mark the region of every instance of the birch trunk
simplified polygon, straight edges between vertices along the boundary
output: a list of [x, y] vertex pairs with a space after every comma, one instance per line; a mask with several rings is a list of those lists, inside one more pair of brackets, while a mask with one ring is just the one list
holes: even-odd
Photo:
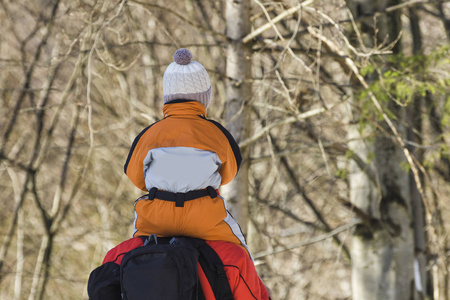
[[[411, 199], [409, 191], [409, 175], [401, 166], [405, 161], [402, 150], [388, 137], [379, 136], [371, 142], [368, 137], [368, 133], [376, 135], [380, 132], [364, 131], [362, 135], [356, 126], [349, 129], [349, 149], [362, 158], [370, 161], [370, 157], [375, 156], [364, 171], [355, 164], [351, 164], [349, 179], [351, 202], [369, 216], [372, 221], [358, 226], [355, 230], [352, 239], [352, 282], [353, 298], [361, 300], [408, 300], [412, 299], [414, 284], [414, 244], [412, 224]], [[375, 178], [370, 178], [369, 174], [375, 174]]]
[[[431, 279], [430, 272], [427, 272], [428, 267], [427, 250], [427, 238], [425, 229], [426, 227], [424, 203], [415, 183], [413, 174], [410, 171], [410, 183], [411, 203], [413, 218], [415, 253], [414, 269], [415, 279], [415, 289], [414, 300], [432, 299], [432, 291], [429, 287], [428, 281]], [[431, 103], [432, 99], [428, 99], [430, 95], [426, 95], [424, 100], [422, 95], [415, 95], [412, 102], [408, 108], [408, 117], [407, 122], [408, 126], [407, 133], [407, 139], [419, 145], [423, 145], [422, 138], [422, 109], [423, 103]], [[409, 8], [410, 29], [413, 43], [413, 51], [414, 55], [419, 55], [423, 53], [422, 39], [419, 16], [414, 8]], [[424, 159], [423, 150], [410, 146], [408, 150], [415, 156], [419, 163], [423, 164]], [[422, 187], [426, 183], [422, 180]]]
[[[359, 125], [351, 125], [348, 132], [349, 142], [348, 146], [351, 151], [367, 162], [367, 166], [364, 170], [352, 163], [349, 168], [350, 201], [367, 215], [369, 221], [359, 225], [355, 230], [352, 239], [352, 285], [353, 299], [364, 300], [413, 300], [414, 278], [414, 257], [413, 220], [408, 172], [401, 167], [406, 163], [402, 149], [395, 142], [391, 132], [382, 120], [378, 125], [385, 130], [380, 130], [367, 127], [361, 132]], [[376, 18], [376, 24], [373, 18], [363, 20], [360, 27], [362, 39], [366, 47], [373, 47], [387, 39], [388, 43], [396, 39], [400, 28], [400, 19], [398, 13], [382, 15]], [[399, 3], [392, 1], [360, 1], [346, 1], [355, 18], [365, 14], [372, 14], [376, 11], [382, 11], [387, 7]], [[405, 129], [400, 125], [404, 119], [403, 110], [389, 103], [386, 107], [397, 116], [397, 129], [401, 135], [405, 137]], [[359, 116], [355, 111], [351, 121], [358, 123]], [[400, 42], [393, 49], [394, 54], [400, 52]]]
[[[226, 67], [227, 84], [226, 89], [226, 111], [225, 116], [226, 126], [237, 142], [238, 144], [248, 136], [249, 126], [248, 110], [246, 105], [251, 95], [251, 84], [249, 80], [251, 72], [250, 53], [249, 48], [241, 42], [242, 38], [250, 32], [250, 2], [246, 0], [237, 1], [227, 0], [226, 4], [227, 34], [229, 41], [227, 50]], [[221, 192], [229, 204], [229, 211], [240, 225], [245, 235], [249, 218], [248, 215], [248, 157], [249, 151], [247, 147], [241, 149], [243, 160], [238, 175], [233, 181], [222, 188]]]

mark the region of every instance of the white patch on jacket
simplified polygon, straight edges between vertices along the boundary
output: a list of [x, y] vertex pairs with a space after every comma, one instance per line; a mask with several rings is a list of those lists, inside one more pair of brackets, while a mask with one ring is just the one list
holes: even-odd
[[146, 188], [149, 190], [154, 187], [171, 192], [186, 192], [194, 190], [203, 189], [209, 186], [218, 189], [221, 182], [221, 178], [219, 170], [222, 163], [216, 153], [209, 151], [188, 147], [166, 147], [152, 149], [148, 152], [143, 162], [144, 166], [144, 173]]

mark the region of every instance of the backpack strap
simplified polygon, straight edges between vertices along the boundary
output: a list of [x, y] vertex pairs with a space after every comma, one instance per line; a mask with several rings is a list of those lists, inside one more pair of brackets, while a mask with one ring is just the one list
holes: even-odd
[[199, 257], [199, 262], [203, 271], [206, 276], [214, 294], [216, 300], [234, 300], [233, 296], [228, 280], [227, 276], [225, 272], [223, 263], [218, 255], [205, 241], [201, 240], [196, 246], [200, 254]]
[[148, 236], [141, 236], [137, 237], [140, 238], [144, 244], [143, 246], [145, 246], [149, 244], [170, 244], [174, 238], [175, 237], [157, 237], [157, 235], [156, 234], [152, 234]]

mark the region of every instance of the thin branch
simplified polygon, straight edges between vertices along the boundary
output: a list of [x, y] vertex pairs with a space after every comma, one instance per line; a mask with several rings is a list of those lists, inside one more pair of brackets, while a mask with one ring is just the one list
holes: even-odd
[[0, 160], [4, 160], [9, 164], [13, 166], [17, 167], [22, 170], [26, 172], [33, 172], [33, 169], [30, 167], [20, 162], [10, 158], [5, 155], [6, 154], [0, 153]]
[[254, 254], [253, 257], [256, 259], [262, 258], [268, 256], [287, 251], [317, 243], [326, 240], [326, 239], [334, 237], [340, 233], [348, 230], [362, 223], [361, 219], [354, 219], [349, 223], [338, 227], [330, 231], [325, 234], [315, 237], [309, 240], [297, 243], [292, 244], [284, 247], [278, 247], [272, 250], [265, 251]]
[[[293, 116], [286, 118], [283, 120], [276, 122], [270, 124], [257, 131], [252, 137], [250, 137], [239, 143], [239, 147], [245, 147], [255, 142], [260, 138], [265, 135], [265, 133], [270, 131], [272, 129], [284, 125], [300, 121], [311, 117], [316, 116], [327, 111], [324, 107], [315, 109]], [[330, 109], [339, 104], [339, 103], [331, 106], [327, 109]]]
[[28, 190], [27, 185], [31, 177], [29, 172], [27, 172], [24, 181], [22, 185], [22, 189], [20, 192], [20, 196], [19, 201], [15, 202], [14, 209], [12, 215], [13, 216], [6, 234], [5, 235], [2, 244], [0, 248], [0, 282], [2, 279], [2, 272], [1, 272], [6, 256], [8, 250], [17, 224], [18, 215], [19, 211], [22, 207], [26, 194]]
[[24, 212], [22, 208], [18, 212], [17, 238], [16, 263], [16, 272], [14, 288], [14, 300], [19, 300], [22, 292], [23, 281], [24, 267], [24, 227], [25, 221]]
[[[32, 167], [35, 160], [37, 152], [31, 151], [30, 158], [26, 169], [30, 170], [26, 174], [20, 195], [20, 200], [15, 203], [12, 219], [0, 249], [0, 282], [2, 278], [1, 271], [6, 255], [9, 248], [14, 231], [17, 224], [19, 210], [20, 210], [23, 204], [26, 194], [28, 190], [27, 186], [34, 173]], [[59, 6], [60, 0], [58, 0], [52, 8], [52, 12], [51, 17], [46, 27], [46, 31], [44, 36], [39, 44], [34, 56], [32, 64], [28, 70], [26, 76], [23, 86], [25, 90], [28, 89], [31, 84], [32, 73], [45, 45], [46, 45], [51, 33], [56, 15]], [[0, 153], [3, 151], [9, 137], [15, 124], [21, 105], [25, 98], [26, 92], [22, 91], [19, 96], [11, 118], [7, 128], [3, 136], [3, 143], [0, 147]], [[37, 145], [40, 140], [35, 140]], [[36, 144], [35, 148], [37, 148]]]
[[292, 110], [297, 113], [295, 104], [290, 95], [289, 89], [287, 87], [283, 79], [282, 78], [280, 73], [279, 70], [275, 70], [275, 75], [276, 73], [277, 78], [281, 85], [283, 89], [284, 93], [281, 93], [288, 102], [291, 109]]
[[322, 158], [324, 162], [327, 172], [327, 173], [330, 177], [332, 176], [331, 169], [329, 165], [328, 159], [323, 146], [322, 139], [320, 138], [319, 137], [318, 142], [319, 148], [321, 152]]
[[[349, 57], [345, 57], [345, 63], [352, 71], [360, 83], [368, 92], [369, 97], [375, 107], [378, 111], [383, 117], [389, 128], [392, 132], [396, 141], [401, 147], [414, 175], [414, 178], [419, 191], [424, 200], [426, 199], [423, 188], [420, 178], [418, 170], [413, 158], [408, 149], [406, 144], [403, 139], [400, 135], [397, 129], [389, 117], [386, 113], [378, 100], [370, 89], [369, 85], [364, 78], [360, 73], [354, 61]], [[343, 50], [330, 40], [318, 32], [316, 28], [308, 27], [308, 31], [315, 37], [322, 40], [332, 51], [342, 55], [344, 54]]]
[[280, 56], [281, 57], [285, 51], [289, 52], [290, 55], [296, 60], [300, 63], [307, 72], [312, 73], [312, 69], [306, 65], [306, 64], [301, 58], [297, 56], [291, 46], [290, 47], [291, 44], [295, 39], [299, 31], [300, 26], [302, 18], [301, 19], [302, 16], [300, 12], [299, 15], [299, 16], [293, 33], [291, 38], [288, 42], [286, 46], [284, 48]]
[[[279, 22], [283, 19], [301, 10], [301, 8], [307, 8], [312, 10], [316, 9], [309, 7], [315, 0], [308, 0], [310, 1], [305, 1], [298, 5], [289, 9], [284, 11], [276, 17], [272, 19], [272, 22], [269, 22], [259, 27], [250, 33], [241, 40], [245, 44], [251, 40], [255, 38], [271, 28], [275, 24]], [[373, 14], [368, 14], [360, 17], [355, 21], [365, 20], [363, 19], [372, 18], [376, 15], [390, 13], [396, 10], [402, 9], [406, 7], [412, 7], [426, 4], [441, 3], [445, 3], [450, 2], [450, 0], [413, 0], [389, 7], [381, 11], [378, 11]], [[329, 24], [323, 24], [324, 27], [335, 26], [334, 21]], [[344, 20], [337, 23], [341, 23], [339, 24], [345, 23], [352, 22], [351, 18], [350, 20]]]
[[31, 84], [32, 77], [37, 63], [41, 56], [42, 52], [50, 37], [52, 31], [57, 10], [58, 9], [60, 0], [58, 0], [54, 5], [52, 9], [52, 13], [49, 21], [44, 28], [45, 29], [45, 33], [40, 42], [33, 57], [30, 67], [27, 69], [25, 79], [22, 84], [22, 87], [16, 99], [11, 100], [11, 102], [16, 104], [13, 110], [11, 118], [7, 126], [2, 139], [0, 146], [0, 153], [3, 152], [17, 119], [19, 111], [27, 93], [26, 91], [30, 88]]
[[[422, 4], [426, 4], [431, 3], [436, 1], [422, 0], [411, 0], [395, 5], [391, 6], [386, 8], [383, 12], [387, 12], [389, 13], [393, 11], [401, 9], [407, 7], [409, 7]], [[378, 14], [378, 12], [375, 13]]]
[[[58, 219], [53, 223], [51, 229], [52, 233], [56, 233], [59, 229], [61, 223], [70, 207], [73, 200], [77, 192], [78, 192], [80, 179], [78, 177], [75, 181], [76, 190], [71, 193], [68, 200], [67, 204], [62, 208], [62, 214], [60, 209], [61, 203], [61, 196], [64, 191], [70, 158], [71, 158], [73, 149], [73, 145], [75, 140], [76, 130], [77, 130], [81, 107], [78, 105], [76, 105], [73, 115], [71, 123], [71, 130], [68, 145], [67, 145], [63, 169], [62, 168], [60, 182], [58, 186], [55, 194], [54, 203], [51, 214], [52, 218]], [[87, 155], [85, 164], [83, 169], [79, 172], [79, 176], [83, 178], [88, 163], [90, 159], [90, 155]]]
[[[125, 72], [127, 71], [135, 65], [141, 57], [141, 53], [138, 53], [136, 56], [128, 65], [124, 66], [119, 66], [109, 62], [107, 60], [100, 51], [98, 47], [94, 47], [95, 51], [97, 55], [102, 62], [109, 67], [110, 67], [119, 72]], [[103, 40], [101, 40], [101, 41], [104, 46], [103, 48], [108, 56], [109, 59], [110, 57], [109, 52], [109, 48], [108, 48]]]
[[41, 277], [42, 269], [45, 268], [45, 264], [49, 258], [50, 254], [50, 249], [52, 244], [53, 238], [46, 233], [45, 233], [42, 239], [37, 258], [31, 286], [29, 295], [28, 300], [35, 300], [38, 296], [39, 290], [39, 283], [44, 279]]
[[268, 21], [268, 25], [269, 23], [271, 27], [272, 27], [279, 38], [280, 38], [283, 42], [284, 38], [279, 31], [275, 24], [271, 18], [269, 14], [262, 3], [258, 0], [252, 0], [257, 3], [257, 4], [262, 10]]
[[[366, 53], [362, 53], [356, 50], [353, 46], [349, 41], [346, 36], [342, 31], [337, 22], [321, 11], [317, 9], [309, 7], [305, 7], [305, 10], [308, 11], [313, 12], [319, 15], [323, 18], [327, 20], [337, 31], [347, 47], [357, 56], [364, 57], [369, 57], [375, 55], [383, 55], [390, 54], [393, 52], [387, 49], [389, 49], [393, 46], [392, 44], [387, 46], [384, 50], [380, 48], [384, 45], [382, 44], [380, 45]], [[396, 42], [398, 41], [399, 37], [394, 41]]]
[[[292, 183], [295, 188], [295, 191], [302, 196], [302, 198], [309, 208], [311, 209], [318, 220], [323, 226], [323, 230], [328, 232], [332, 230], [329, 225], [321, 213], [317, 208], [315, 204], [300, 184], [294, 170], [291, 166], [289, 162], [286, 157], [281, 157], [280, 161], [282, 166], [284, 167], [288, 174], [288, 176]], [[338, 237], [334, 236], [333, 238], [334, 242], [340, 246], [343, 252], [345, 257], [349, 260], [351, 260], [350, 252], [346, 246], [342, 243]], [[273, 142], [272, 144], [276, 152], [280, 152], [280, 148], [271, 136], [269, 132], [267, 134], [270, 136]], [[258, 115], [258, 119], [260, 119], [257, 111], [254, 112]]]
[[174, 15], [181, 20], [186, 23], [199, 30], [200, 31], [213, 34], [214, 35], [227, 39], [227, 37], [225, 34], [212, 30], [203, 27], [193, 22], [187, 18], [186, 18], [181, 14], [173, 10], [166, 6], [161, 6], [156, 4], [139, 1], [134, 0], [130, 0], [128, 4], [137, 4], [144, 7], [149, 7], [156, 8], [162, 10], [166, 13], [169, 13]]
[[298, 216], [293, 213], [290, 209], [281, 207], [280, 205], [272, 203], [266, 200], [259, 198], [258, 197], [258, 202], [262, 204], [263, 204], [271, 209], [278, 211], [282, 213], [286, 216], [297, 222], [305, 225], [312, 228], [322, 231], [324, 231], [324, 228], [319, 226], [312, 222], [306, 221], [302, 219]]
[[36, 204], [41, 215], [42, 220], [44, 227], [44, 229], [48, 231], [49, 224], [51, 220], [44, 206], [43, 206], [37, 191], [36, 173], [32, 173], [31, 179], [30, 180], [31, 190], [30, 192], [32, 193], [34, 201]]
[[269, 22], [258, 28], [247, 35], [242, 39], [242, 43], [245, 44], [247, 43], [254, 38], [273, 27], [274, 25], [275, 24], [279, 22], [285, 18], [301, 10], [302, 7], [305, 7], [313, 3], [316, 0], [308, 0], [301, 3], [296, 6], [289, 9], [278, 15]]
[[58, 185], [55, 193], [54, 200], [51, 213], [51, 217], [54, 218], [59, 213], [60, 209], [61, 202], [61, 198], [65, 188], [68, 169], [69, 163], [72, 155], [74, 140], [75, 142], [75, 136], [78, 125], [79, 118], [80, 112], [80, 106], [76, 105], [75, 110], [72, 117], [70, 134], [63, 165], [59, 181], [59, 185]]
[[[21, 289], [22, 289], [23, 269], [24, 264], [23, 245], [23, 224], [24, 220], [23, 211], [21, 207], [18, 212], [17, 239], [17, 253], [16, 272], [14, 290], [14, 299], [16, 300], [20, 299]], [[14, 195], [14, 202], [19, 204], [20, 200], [20, 194], [21, 194], [19, 181], [16, 172], [11, 168], [7, 166], [7, 172], [10, 178], [13, 189]]]
[[[52, 211], [52, 216], [56, 217], [52, 225], [51, 232], [55, 234], [59, 229], [73, 202], [77, 194], [84, 179], [94, 148], [94, 130], [92, 126], [92, 107], [90, 95], [90, 91], [92, 82], [92, 57], [95, 47], [96, 41], [98, 40], [101, 30], [112, 22], [116, 18], [120, 15], [127, 0], [122, 0], [115, 15], [99, 28], [95, 38], [94, 44], [88, 56], [88, 73], [87, 94], [88, 122], [90, 141], [89, 148], [85, 158], [84, 163], [76, 178], [70, 195], [67, 202], [61, 210], [59, 201]], [[80, 110], [81, 108], [77, 106], [73, 116], [71, 128], [72, 128], [69, 143], [67, 149], [66, 155], [67, 161], [70, 156], [78, 124]], [[81, 89], [77, 89], [76, 95], [81, 93]], [[59, 189], [62, 190], [63, 186]]]

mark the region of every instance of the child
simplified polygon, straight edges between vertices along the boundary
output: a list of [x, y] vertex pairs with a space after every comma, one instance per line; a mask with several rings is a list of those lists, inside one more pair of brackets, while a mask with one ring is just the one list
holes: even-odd
[[145, 128], [134, 140], [124, 167], [125, 173], [136, 186], [150, 193], [138, 199], [135, 204], [134, 237], [156, 234], [160, 236], [188, 236], [213, 241], [225, 241], [240, 245], [250, 254], [239, 226], [227, 210], [224, 199], [218, 195], [217, 191], [220, 186], [228, 183], [236, 176], [242, 159], [238, 145], [228, 131], [218, 123], [206, 118], [206, 110], [211, 101], [211, 83], [205, 68], [199, 63], [192, 60], [192, 54], [185, 48], [175, 51], [174, 62], [169, 65], [164, 73], [163, 82], [164, 119]]

